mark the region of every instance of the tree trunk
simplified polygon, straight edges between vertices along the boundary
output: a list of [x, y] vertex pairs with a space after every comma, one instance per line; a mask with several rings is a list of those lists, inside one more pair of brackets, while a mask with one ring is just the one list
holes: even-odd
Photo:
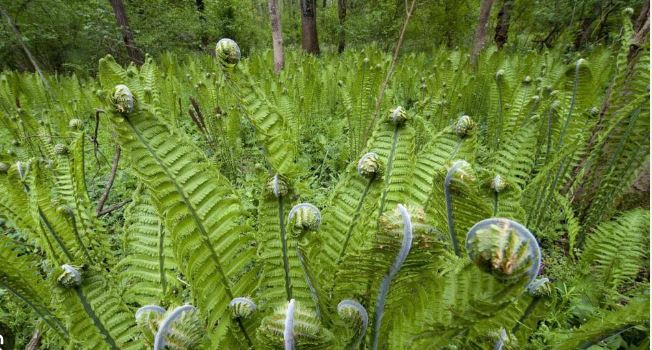
[[205, 7], [205, 5], [204, 0], [196, 0], [195, 2], [196, 8], [199, 14], [200, 28], [200, 38], [202, 49], [206, 49], [208, 45], [208, 38], [206, 34], [205, 27], [206, 18], [204, 13]]
[[308, 53], [318, 55], [320, 52], [317, 33], [316, 12], [316, 0], [300, 0], [302, 32], [302, 48]]
[[491, 10], [494, 0], [483, 0], [481, 6], [480, 10], [480, 14], [477, 27], [475, 32], [474, 39], [470, 60], [472, 65], [476, 65], [477, 58], [480, 52], [484, 46], [485, 42], [486, 31]]
[[124, 43], [129, 57], [132, 62], [139, 64], [143, 63], [143, 57], [137, 49], [135, 43], [133, 34], [129, 26], [127, 17], [122, 0], [110, 0], [111, 5], [113, 9], [116, 19], [118, 25], [121, 31]]
[[338, 13], [339, 25], [338, 48], [338, 53], [343, 53], [345, 46], [345, 37], [344, 24], [346, 17], [346, 9], [347, 5], [346, 0], [338, 0]]
[[510, 0], [503, 0], [501, 8], [498, 14], [498, 16], [494, 40], [498, 49], [502, 49], [502, 48], [506, 43], [508, 39], [508, 34], [510, 22], [512, 1]]
[[274, 62], [274, 68], [275, 72], [279, 72], [283, 69], [284, 65], [284, 57], [283, 44], [281, 24], [279, 15], [278, 10], [278, 4], [277, 0], [268, 0], [268, 4], [272, 30], [272, 39]]
[[649, 1], [645, 1], [636, 22], [635, 21], [634, 29], [636, 32], [640, 31], [649, 17], [650, 7], [650, 3]]

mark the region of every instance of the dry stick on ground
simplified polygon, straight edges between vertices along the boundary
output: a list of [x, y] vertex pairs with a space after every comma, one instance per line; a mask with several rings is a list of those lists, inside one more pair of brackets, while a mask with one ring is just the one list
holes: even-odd
[[111, 188], [113, 184], [118, 167], [119, 159], [120, 161], [121, 150], [120, 146], [116, 144], [114, 157], [110, 174], [104, 191], [99, 201], [98, 206], [96, 210], [96, 214], [98, 217], [102, 213], [103, 209], [105, 203], [108, 198]]
[[416, 4], [416, 0], [413, 0], [408, 8], [407, 0], [405, 0], [405, 5], [406, 15], [404, 23], [400, 33], [400, 35], [395, 48], [391, 64], [387, 74], [380, 88], [379, 95], [376, 100], [374, 114], [370, 124], [365, 131], [363, 139], [363, 144], [365, 144], [369, 135], [375, 124], [379, 114], [383, 98], [388, 84], [395, 70], [400, 50], [409, 21], [413, 13]]
[[123, 201], [115, 204], [105, 209], [98, 213], [98, 217], [108, 214], [123, 207], [132, 201], [131, 199], [127, 199]]
[[25, 350], [36, 350], [38, 347], [40, 343], [42, 335], [39, 329], [35, 329], [29, 342], [25, 348]]

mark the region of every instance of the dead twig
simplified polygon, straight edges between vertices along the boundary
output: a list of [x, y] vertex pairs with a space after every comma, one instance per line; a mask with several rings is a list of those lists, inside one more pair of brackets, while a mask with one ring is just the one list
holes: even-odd
[[108, 214], [123, 207], [132, 201], [131, 199], [127, 199], [123, 201], [115, 204], [105, 209], [98, 213], [98, 217]]
[[36, 350], [38, 347], [40, 343], [42, 335], [41, 331], [39, 329], [35, 329], [29, 342], [25, 348], [25, 350]]

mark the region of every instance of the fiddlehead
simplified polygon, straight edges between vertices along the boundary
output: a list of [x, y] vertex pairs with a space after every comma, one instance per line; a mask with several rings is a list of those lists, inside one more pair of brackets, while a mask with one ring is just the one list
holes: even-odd
[[347, 348], [351, 349], [355, 349], [365, 336], [368, 324], [368, 314], [365, 308], [358, 302], [354, 300], [346, 299], [340, 302], [337, 306], [337, 311], [340, 318], [348, 323], [354, 331], [354, 337], [348, 345]]
[[399, 271], [402, 265], [410, 251], [413, 235], [411, 218], [409, 212], [404, 206], [399, 204], [397, 210], [402, 218], [403, 230], [403, 240], [398, 254], [388, 273], [384, 278], [381, 284], [379, 293], [376, 302], [374, 314], [374, 327], [372, 337], [372, 349], [377, 350], [380, 336], [380, 332], [386, 299], [388, 294], [390, 285], [393, 279]]
[[301, 303], [292, 299], [284, 305], [277, 308], [274, 313], [264, 319], [258, 329], [257, 334], [260, 342], [276, 349], [330, 349], [332, 344], [332, 339], [333, 335], [321, 325], [314, 312], [304, 309]]
[[133, 113], [135, 100], [133, 95], [130, 89], [126, 85], [120, 84], [115, 86], [113, 94], [111, 98], [111, 102], [115, 108], [117, 112], [124, 114]]
[[187, 350], [197, 348], [203, 339], [204, 331], [195, 308], [191, 305], [184, 305], [176, 308], [165, 315], [159, 323], [158, 329], [154, 338], [154, 350], [162, 350], [166, 348], [176, 350]]
[[79, 271], [79, 269], [68, 264], [64, 264], [60, 267], [62, 271], [57, 278], [57, 282], [62, 286], [68, 288], [74, 288], [80, 286], [82, 282], [82, 275]]
[[529, 282], [534, 280], [538, 274], [541, 262], [541, 252], [536, 238], [522, 225], [512, 220], [501, 218], [494, 218], [481, 221], [472, 227], [467, 234], [466, 247], [468, 256], [480, 269], [491, 274], [498, 279], [506, 283], [512, 283], [527, 275]]
[[225, 68], [231, 68], [235, 67], [240, 60], [241, 56], [241, 52], [239, 47], [237, 43], [233, 40], [228, 38], [223, 38], [218, 41], [216, 45], [215, 51], [218, 62]]
[[302, 233], [306, 231], [314, 231], [318, 229], [321, 223], [321, 214], [318, 208], [313, 205], [309, 203], [301, 203], [293, 207], [289, 213], [288, 217], [288, 221], [292, 224], [294, 228]]
[[252, 299], [245, 297], [236, 297], [229, 303], [229, 307], [231, 310], [233, 317], [238, 318], [248, 318], [257, 310], [257, 306]]

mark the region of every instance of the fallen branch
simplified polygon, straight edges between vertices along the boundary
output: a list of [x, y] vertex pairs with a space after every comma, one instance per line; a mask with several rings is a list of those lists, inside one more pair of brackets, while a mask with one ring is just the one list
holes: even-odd
[[37, 349], [39, 345], [41, 340], [42, 334], [39, 329], [35, 329], [29, 342], [25, 348], [25, 350], [35, 350]]
[[114, 181], [116, 175], [121, 154], [121, 150], [120, 146], [116, 144], [114, 157], [110, 174], [102, 196], [100, 198], [96, 212], [97, 216], [100, 216], [100, 213], [102, 213], [104, 205], [108, 197]]
[[105, 209], [98, 213], [98, 217], [108, 214], [123, 207], [128, 204], [132, 201], [131, 199], [127, 199], [123, 201], [115, 204]]

